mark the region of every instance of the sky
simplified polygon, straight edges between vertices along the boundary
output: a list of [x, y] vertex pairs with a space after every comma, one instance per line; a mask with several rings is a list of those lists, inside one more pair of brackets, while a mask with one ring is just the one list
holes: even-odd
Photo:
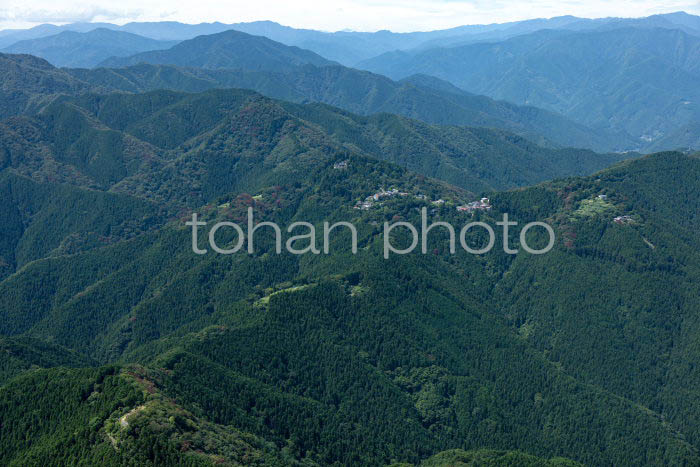
[[529, 1], [507, 0], [329, 0], [289, 0], [285, 1], [253, 0], [220, 1], [212, 0], [108, 0], [88, 0], [80, 2], [73, 0], [0, 0], [0, 29], [29, 27], [44, 23], [62, 24], [73, 22], [107, 22], [121, 24], [132, 21], [164, 21], [169, 20], [191, 23], [220, 21], [226, 23], [271, 20], [293, 27], [333, 31], [348, 29], [359, 31], [373, 31], [384, 29], [400, 32], [434, 30], [469, 24], [484, 24], [567, 15], [593, 18], [613, 16], [622, 17], [641, 17], [661, 13], [680, 11], [700, 15], [700, 0], [666, 0], [662, 1], [640, 0], [535, 0]]

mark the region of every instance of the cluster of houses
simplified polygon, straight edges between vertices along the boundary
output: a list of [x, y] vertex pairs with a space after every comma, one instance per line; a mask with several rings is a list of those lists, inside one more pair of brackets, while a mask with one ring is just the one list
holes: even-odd
[[[620, 225], [632, 223], [634, 222], [632, 216], [628, 215], [621, 215], [623, 216], [618, 216], [613, 218], [613, 222]], [[609, 197], [605, 194], [600, 194], [596, 197], [602, 201], [608, 201]]]
[[[387, 191], [382, 188], [377, 192], [356, 203], [353, 209], [364, 210], [368, 210], [381, 201], [381, 200], [397, 196], [405, 197], [410, 195], [406, 192], [402, 192], [395, 188]], [[457, 211], [462, 212], [472, 213], [478, 210], [491, 210], [492, 207], [488, 198], [481, 198], [480, 200], [456, 207]], [[447, 202], [442, 199], [430, 201], [430, 203], [435, 206], [441, 206]], [[422, 200], [429, 201], [428, 197], [423, 194], [417, 194], [414, 198]]]
[[457, 206], [457, 211], [471, 213], [473, 213], [478, 210], [491, 210], [492, 206], [490, 204], [490, 200], [487, 198], [482, 198], [478, 201], [471, 202], [465, 205]]
[[613, 219], [613, 221], [617, 224], [627, 224], [633, 222], [633, 220], [632, 216], [628, 215], [624, 215], [622, 216], [618, 216]]
[[[356, 203], [352, 208], [360, 210], [368, 210], [385, 198], [389, 198], [397, 196], [405, 197], [410, 195], [406, 192], [402, 192], [395, 188], [388, 190], [382, 188], [377, 192]], [[491, 210], [492, 207], [488, 198], [481, 198], [480, 200], [471, 202], [465, 205], [456, 206], [457, 211], [462, 212], [472, 213], [478, 210]], [[348, 168], [349, 160], [345, 160], [334, 163], [333, 169], [338, 170], [344, 170]], [[430, 201], [433, 206], [441, 206], [447, 202], [442, 199]], [[413, 197], [422, 200], [429, 201], [428, 197], [423, 194], [418, 194]]]
[[354, 207], [355, 209], [366, 210], [370, 209], [375, 203], [385, 198], [391, 198], [389, 197], [399, 196], [404, 197], [410, 194], [406, 192], [401, 192], [395, 188], [387, 191], [382, 188], [376, 193], [367, 197], [364, 201], [358, 201]]

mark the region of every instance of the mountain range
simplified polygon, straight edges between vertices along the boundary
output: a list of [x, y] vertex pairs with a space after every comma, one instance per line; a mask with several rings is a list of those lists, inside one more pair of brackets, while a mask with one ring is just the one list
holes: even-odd
[[418, 73], [429, 74], [448, 81], [468, 91], [515, 103], [532, 105], [557, 112], [589, 127], [626, 132], [642, 144], [655, 141], [672, 133], [680, 127], [700, 121], [700, 37], [690, 35], [680, 30], [623, 28], [610, 30], [578, 32], [544, 30], [501, 42], [472, 44], [458, 47], [431, 49], [414, 52], [392, 52], [362, 63], [360, 67], [398, 79]]
[[54, 65], [60, 67], [91, 68], [109, 58], [116, 57], [130, 56], [140, 52], [162, 49], [167, 49], [175, 45], [178, 41], [159, 41], [129, 33], [102, 28], [98, 28], [87, 32], [64, 31], [56, 35], [35, 39], [23, 40], [1, 50], [0, 52], [12, 54], [27, 54], [37, 56], [45, 59]]
[[472, 42], [500, 40], [545, 29], [588, 30], [625, 27], [681, 29], [690, 34], [700, 35], [700, 17], [682, 12], [677, 12], [635, 19], [625, 18], [608, 18], [592, 19], [567, 16], [481, 25], [466, 25], [444, 30], [404, 33], [396, 33], [386, 30], [375, 32], [338, 31], [333, 33], [307, 29], [297, 29], [269, 21], [228, 24], [218, 22], [194, 24], [186, 24], [172, 21], [156, 22], [133, 22], [120, 26], [107, 23], [76, 23], [59, 26], [43, 24], [27, 30], [10, 30], [0, 31], [0, 47], [6, 47], [21, 40], [51, 36], [64, 31], [88, 32], [96, 28], [106, 28], [139, 35], [157, 40], [178, 41], [192, 39], [198, 36], [215, 34], [229, 30], [236, 30], [253, 35], [264, 36], [287, 45], [296, 46], [313, 51], [322, 56], [347, 66], [355, 66], [358, 62], [392, 51], [457, 45]]
[[[271, 23], [185, 25], [180, 23], [80, 24], [0, 32], [0, 44], [20, 38], [28, 54], [0, 54], [0, 359], [0, 465], [210, 466], [214, 465], [451, 467], [467, 465], [533, 467], [700, 465], [700, 215], [700, 129], [696, 113], [698, 17], [673, 14], [626, 20], [565, 17], [406, 34], [300, 31]], [[249, 251], [221, 252], [251, 238], [246, 228], [251, 213], [255, 221], [278, 224], [254, 231]], [[362, 59], [390, 76], [345, 66]], [[59, 60], [71, 60], [77, 67], [56, 68]], [[389, 254], [386, 243], [411, 252]], [[339, 222], [344, 223], [324, 237], [325, 226]], [[460, 240], [453, 252], [449, 225]], [[302, 255], [290, 251], [316, 245]], [[419, 231], [437, 223], [423, 238]]]
[[[206, 86], [244, 86], [277, 98], [320, 101], [365, 114], [384, 110], [433, 123], [488, 126], [514, 131], [539, 143], [591, 148], [600, 151], [644, 151], [696, 147], [698, 115], [698, 18], [683, 12], [636, 19], [611, 18], [595, 20], [567, 17], [483, 26], [466, 26], [449, 30], [407, 34], [342, 32], [333, 34], [290, 28], [267, 22], [226, 25], [219, 23], [192, 25], [176, 23], [132, 23], [122, 27], [99, 25], [101, 29], [86, 32], [70, 32], [70, 28], [89, 31], [87, 24], [0, 33], [0, 38], [19, 38], [62, 29], [60, 34], [16, 43], [5, 51], [35, 53], [57, 65], [123, 67], [145, 63], [198, 69], [198, 79], [182, 78], [167, 87], [176, 90], [202, 89]], [[402, 96], [382, 106], [388, 95], [380, 77], [360, 74], [352, 69], [303, 71], [304, 65], [341, 66], [332, 60], [339, 55], [328, 48], [345, 47], [345, 41], [373, 52], [356, 66], [399, 80], [407, 79], [442, 92], [437, 101], [425, 105], [425, 95]], [[367, 97], [358, 96], [358, 88], [338, 90], [344, 79], [358, 80], [367, 90]], [[202, 70], [238, 70], [239, 75], [202, 76]], [[529, 114], [526, 119], [514, 114], [513, 104], [530, 107], [515, 112]], [[485, 96], [506, 102], [497, 103], [474, 97]], [[173, 47], [163, 39], [184, 41]], [[159, 39], [132, 36], [136, 33], [148, 34]], [[266, 72], [274, 76], [254, 75], [249, 72]], [[342, 57], [340, 63], [358, 63]], [[311, 50], [296, 48], [297, 43]]]
[[[479, 126], [502, 129], [513, 132], [546, 146], [583, 147], [602, 151], [619, 150], [632, 143], [623, 137], [603, 132], [596, 132], [550, 112], [531, 107], [515, 105], [469, 94], [437, 79], [424, 76], [415, 76], [398, 83], [382, 76], [336, 65], [318, 67], [311, 65], [295, 67], [289, 65], [290, 71], [286, 72], [219, 69], [215, 70], [141, 64], [124, 68], [72, 69], [56, 70], [46, 63], [33, 58], [10, 55], [3, 55], [6, 64], [0, 71], [6, 78], [3, 95], [18, 102], [4, 110], [6, 116], [18, 114], [55, 94], [110, 90], [114, 91], [141, 92], [159, 89], [194, 92], [215, 88], [237, 87], [251, 89], [272, 97], [298, 102], [323, 102], [365, 115], [384, 112], [399, 114], [434, 124]], [[21, 84], [23, 80], [40, 81], [49, 78], [63, 82], [62, 87], [44, 87], [31, 94]], [[286, 57], [287, 49], [282, 45], [283, 51], [270, 60], [258, 60], [252, 66], [259, 68]]]
[[320, 66], [333, 64], [334, 63], [312, 52], [292, 46], [286, 46], [261, 36], [255, 36], [232, 30], [216, 34], [197, 37], [163, 51], [144, 52], [127, 58], [113, 58], [100, 63], [104, 67], [119, 67], [143, 63], [189, 66], [207, 69], [233, 69], [279, 71], [286, 71], [301, 65], [310, 64]]
[[[476, 216], [489, 224], [506, 212], [521, 222], [546, 218], [558, 232], [555, 251], [548, 256], [448, 253], [443, 233], [430, 238], [429, 253], [381, 258], [381, 232], [374, 224], [399, 218], [416, 223], [419, 209], [445, 199], [431, 218], [458, 225], [470, 219], [454, 207], [478, 196], [381, 160], [325, 115], [333, 109], [273, 101], [247, 91], [209, 91], [199, 96], [160, 91], [137, 95], [88, 95], [57, 100], [35, 116], [17, 117], [4, 121], [2, 191], [5, 206], [3, 262], [10, 267], [0, 285], [3, 351], [12, 356], [2, 373], [7, 380], [0, 388], [2, 463], [32, 464], [47, 455], [120, 466], [127, 455], [143, 464], [184, 462], [375, 465], [396, 462], [449, 462], [473, 456], [522, 458], [523, 454], [476, 452], [482, 448], [523, 451], [555, 465], [689, 463], [698, 462], [693, 370], [697, 276], [700, 270], [697, 229], [699, 157], [664, 152], [625, 163], [586, 178], [570, 178], [520, 190], [490, 194], [493, 210]], [[292, 221], [352, 220], [359, 228], [360, 256], [351, 255], [345, 236], [336, 237], [329, 256], [274, 255], [268, 235], [260, 236], [256, 255], [193, 255], [182, 221], [194, 208], [205, 221], [239, 220], [249, 206], [261, 220]], [[356, 202], [384, 186], [410, 193], [364, 211], [352, 208]], [[396, 119], [377, 140], [410, 139], [388, 132], [401, 122]], [[323, 122], [345, 136], [346, 143], [319, 125]], [[477, 245], [485, 239], [476, 232], [467, 241]], [[48, 424], [32, 424], [31, 412]], [[530, 245], [544, 241], [533, 231]], [[56, 410], [54, 400], [68, 400]]]
[[[183, 153], [200, 138], [217, 131], [225, 131], [230, 120], [257, 109], [265, 114], [271, 108], [281, 121], [301, 122], [328, 145], [376, 159], [390, 161], [428, 176], [438, 177], [473, 192], [478, 192], [522, 186], [557, 177], [594, 172], [631, 155], [602, 154], [576, 149], [554, 149], [538, 146], [511, 133], [479, 128], [434, 126], [390, 114], [363, 117], [321, 104], [296, 104], [268, 99], [251, 91], [237, 90], [213, 90], [198, 94], [157, 91], [141, 94], [85, 94], [72, 98], [58, 98], [34, 116], [15, 117], [4, 122], [0, 134], [5, 150], [4, 162], [1, 166], [42, 181], [50, 178], [55, 181], [111, 191], [124, 189], [142, 178], [165, 173], [174, 153]], [[160, 200], [175, 195], [161, 193], [147, 197]], [[211, 201], [206, 195], [199, 193], [197, 203]], [[176, 188], [177, 180], [158, 186]], [[203, 180], [196, 185], [209, 185]], [[178, 196], [186, 196], [178, 189]]]

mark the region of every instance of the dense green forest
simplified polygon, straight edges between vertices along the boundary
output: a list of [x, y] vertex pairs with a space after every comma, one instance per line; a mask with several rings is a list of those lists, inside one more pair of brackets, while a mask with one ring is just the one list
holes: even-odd
[[[698, 265], [697, 246], [700, 158], [665, 152], [625, 163], [587, 178], [571, 178], [526, 189], [491, 194], [493, 210], [475, 216], [493, 224], [504, 211], [520, 222], [546, 219], [557, 228], [557, 246], [548, 256], [510, 255], [497, 251], [481, 256], [447, 252], [444, 233], [431, 236], [430, 253], [381, 258], [381, 221], [403, 219], [419, 224], [419, 209], [438, 197], [447, 201], [431, 217], [460, 226], [472, 219], [454, 207], [477, 196], [346, 148], [308, 119], [287, 116], [290, 106], [252, 96], [257, 105], [248, 119], [223, 119], [234, 132], [217, 129], [216, 118], [181, 119], [178, 112], [200, 108], [176, 93], [147, 95], [150, 107], [114, 105], [118, 100], [90, 98], [53, 105], [32, 123], [52, 139], [46, 150], [72, 141], [51, 138], [51, 124], [59, 129], [64, 115], [110, 125], [110, 130], [86, 124], [86, 129], [142, 138], [163, 161], [175, 161], [184, 178], [206, 174], [206, 159], [242, 154], [236, 164], [250, 176], [239, 182], [209, 175], [198, 195], [179, 194], [177, 184], [135, 177], [126, 202], [142, 203], [154, 220], [106, 245], [93, 245], [68, 253], [47, 251], [0, 282], [2, 334], [32, 341], [11, 341], [12, 360], [0, 396], [13, 408], [37, 400], [72, 400], [43, 426], [7, 411], [13, 424], [3, 424], [3, 440], [29, 439], [4, 450], [6, 463], [31, 464], [56, 448], [88, 462], [122, 462], [119, 456], [134, 452], [150, 463], [240, 462], [377, 465], [401, 462], [436, 465], [538, 462], [629, 465], [698, 463], [698, 432], [692, 370]], [[259, 218], [281, 222], [353, 220], [359, 227], [359, 254], [351, 255], [347, 237], [337, 236], [328, 255], [276, 255], [263, 236], [255, 255], [194, 255], [189, 248], [190, 230], [171, 214], [194, 208], [205, 221], [240, 220], [251, 205]], [[14, 163], [4, 170], [17, 181], [89, 193], [111, 192], [131, 169], [121, 153], [108, 156], [125, 168], [91, 172], [78, 156], [65, 164], [85, 176], [62, 179], [71, 185], [23, 178]], [[366, 211], [353, 209], [355, 202], [381, 188], [397, 188], [410, 195], [388, 199]], [[22, 370], [35, 367], [84, 366], [79, 358], [120, 365], [107, 370]], [[231, 99], [225, 108], [245, 107], [252, 95], [238, 92], [216, 96]], [[187, 128], [160, 135], [151, 120], [161, 109], [171, 128]], [[190, 122], [206, 136], [187, 140]], [[141, 122], [130, 130], [133, 112], [142, 112]], [[288, 125], [296, 131], [293, 146], [286, 137]], [[110, 230], [122, 223], [115, 210]], [[476, 244], [484, 240], [475, 231], [469, 241]], [[147, 208], [157, 198], [163, 211]], [[49, 342], [59, 353], [32, 342]], [[621, 225], [612, 219], [629, 215]], [[685, 287], [658, 287], [671, 282]], [[55, 358], [34, 355], [49, 351]]]
[[[203, 186], [219, 195], [235, 189], [233, 185], [217, 188], [222, 181], [213, 179], [233, 164], [239, 165], [236, 177], [250, 181], [252, 174], [245, 175], [265, 153], [274, 150], [282, 159], [306, 153], [347, 152], [390, 161], [428, 176], [436, 177], [475, 192], [525, 185], [560, 176], [593, 173], [631, 154], [599, 154], [579, 149], [550, 149], [503, 131], [475, 128], [434, 126], [388, 114], [362, 117], [320, 104], [299, 105], [265, 98], [251, 91], [237, 90], [213, 90], [198, 94], [157, 91], [138, 95], [118, 94], [104, 95], [89, 94], [73, 98], [61, 97], [34, 116], [12, 118], [0, 124], [0, 138], [4, 143], [2, 166], [9, 166], [30, 177], [73, 183], [82, 186], [145, 196], [148, 189], [152, 196], [186, 198], [189, 194], [171, 192], [183, 188], [184, 182], [173, 187], [172, 181], [154, 179], [202, 177], [188, 191], [199, 194], [194, 206], [210, 199], [198, 187]], [[232, 152], [246, 157], [227, 157]], [[216, 174], [209, 172], [206, 167], [215, 168]]]
[[[338, 66], [311, 52], [232, 31], [147, 54], [157, 62], [198, 60], [199, 70], [143, 64], [121, 69], [64, 70], [30, 56], [0, 55], [2, 109], [0, 127], [0, 465], [120, 465], [439, 466], [581, 466], [700, 465], [700, 317], [700, 154], [672, 151], [645, 155], [562, 148], [542, 138], [537, 144], [505, 129], [437, 124], [419, 103], [444, 98], [456, 115], [484, 107], [483, 121], [525, 119], [524, 108], [484, 101], [425, 75], [398, 82]], [[458, 229], [475, 220], [494, 228], [494, 248], [484, 255], [452, 250], [445, 226], [430, 231], [423, 251], [386, 255], [384, 223], [407, 222], [420, 228], [423, 215], [426, 223], [444, 222]], [[208, 235], [217, 221], [245, 225], [251, 212], [257, 222], [277, 222], [285, 249], [277, 253], [273, 229], [260, 229], [250, 252], [215, 254], [213, 242], [230, 249], [241, 239], [231, 227]], [[280, 101], [246, 89], [219, 89], [227, 79], [257, 81], [295, 94]], [[293, 222], [306, 222], [316, 229], [317, 253], [292, 254], [288, 248], [309, 246], [309, 238], [289, 241]], [[529, 254], [524, 247], [543, 248], [549, 239], [541, 228], [519, 235], [525, 223], [546, 221], [554, 232], [553, 249], [546, 254]], [[465, 233], [464, 243], [476, 249], [488, 244], [487, 230], [476, 228]], [[347, 228], [334, 229], [326, 246], [321, 233], [325, 223], [348, 222], [356, 227], [356, 241]], [[410, 231], [396, 228], [388, 238], [397, 249], [411, 245]], [[360, 75], [366, 90], [348, 97], [338, 90]], [[206, 224], [197, 228], [199, 255], [193, 251], [193, 215]], [[365, 91], [381, 85], [386, 95], [364, 101]], [[506, 232], [498, 223], [506, 213], [517, 225]], [[248, 69], [227, 75], [230, 63], [244, 63]], [[338, 84], [323, 97], [313, 94], [330, 82]], [[533, 110], [538, 123], [559, 121]], [[269, 72], [280, 63], [288, 67], [284, 72]]]

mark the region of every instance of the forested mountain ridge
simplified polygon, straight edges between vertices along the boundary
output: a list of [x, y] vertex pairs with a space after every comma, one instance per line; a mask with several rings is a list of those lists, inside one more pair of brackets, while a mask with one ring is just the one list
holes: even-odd
[[[303, 117], [304, 107], [271, 100], [249, 91], [221, 90], [194, 95], [162, 91], [139, 95], [86, 95], [81, 98], [60, 98], [33, 117], [17, 117], [0, 123], [0, 187], [7, 210], [3, 211], [0, 271], [4, 276], [34, 260], [48, 256], [63, 255], [110, 244], [152, 230], [185, 209], [196, 208], [234, 190], [256, 190], [288, 179], [330, 152], [341, 154], [378, 154], [379, 148], [375, 145], [363, 150], [352, 144], [354, 135], [338, 139]], [[339, 117], [336, 109], [327, 108], [325, 113]], [[473, 177], [465, 184], [483, 182]]]
[[380, 75], [339, 66], [317, 66], [307, 65], [284, 73], [223, 70], [207, 70], [143, 64], [120, 69], [68, 70], [71, 75], [99, 86], [130, 92], [140, 92], [158, 89], [168, 89], [191, 92], [214, 88], [237, 87], [251, 89], [270, 97], [299, 102], [321, 102], [365, 115], [381, 112], [393, 113], [435, 124], [477, 126], [502, 129], [514, 132], [541, 144], [588, 148], [600, 151], [623, 150], [635, 145], [628, 135], [593, 131], [553, 113], [533, 107], [517, 105], [467, 93], [439, 80], [423, 76], [415, 76], [396, 82]]
[[44, 60], [30, 55], [18, 55], [0, 54], [0, 107], [0, 119], [4, 119], [18, 114], [35, 112], [57, 95], [62, 94], [71, 95], [96, 90], [94, 86], [75, 78], [64, 71], [57, 69]]
[[[99, 368], [33, 370], [15, 379], [0, 390], [0, 408], [7, 417], [0, 458], [5, 465], [41, 465], [49, 457], [54, 464], [71, 464], [79, 461], [95, 465], [115, 466], [124, 465], [186, 465], [191, 466], [232, 465], [300, 465], [293, 456], [254, 435], [214, 424], [197, 417], [157, 391], [141, 367], [135, 366], [121, 367], [110, 366]], [[40, 397], [33, 401], [33, 412], [43, 418], [40, 423], [23, 416], [21, 409], [32, 397], [49, 395], [62, 403], [54, 406], [52, 398]], [[19, 436], [26, 429], [32, 430], [34, 436], [30, 441]], [[37, 388], [33, 394], [26, 391], [27, 387]]]
[[571, 149], [556, 150], [540, 147], [509, 133], [477, 128], [438, 127], [388, 114], [361, 117], [319, 104], [301, 105], [272, 100], [246, 90], [212, 90], [196, 95], [161, 90], [144, 94], [85, 95], [58, 98], [33, 117], [14, 117], [0, 123], [0, 186], [8, 209], [3, 212], [0, 276], [4, 276], [39, 258], [74, 253], [110, 244], [153, 230], [184, 209], [196, 208], [234, 190], [257, 190], [305, 169], [304, 159], [310, 163], [329, 151], [386, 160], [477, 193], [534, 183], [548, 178], [595, 171], [621, 159], [622, 155], [602, 155], [587, 151]]
[[[696, 360], [698, 278], [700, 258], [697, 253], [700, 242], [697, 233], [700, 200], [697, 180], [700, 175], [700, 157], [671, 153], [663, 153], [624, 163], [589, 179], [587, 183], [573, 181], [551, 184], [569, 206], [558, 216], [568, 251], [566, 255], [544, 255], [526, 266], [515, 263], [510, 277], [524, 281], [518, 286], [508, 278], [501, 285], [503, 312], [531, 343], [546, 352], [567, 371], [666, 415], [666, 419], [680, 427], [689, 442], [698, 445], [700, 431], [690, 419], [697, 410], [696, 377], [692, 362]], [[529, 282], [536, 286], [522, 287]]]
[[[29, 65], [27, 57], [16, 55], [2, 55], [5, 69], [0, 69], [7, 78], [1, 99], [9, 101], [3, 117], [36, 111], [60, 93], [72, 95], [93, 91], [101, 93], [119, 91], [134, 93], [162, 89], [190, 92], [197, 92], [215, 88], [244, 88], [251, 89], [271, 97], [299, 102], [317, 101], [333, 105], [361, 114], [384, 112], [394, 113], [436, 124], [476, 126], [498, 128], [517, 133], [540, 144], [590, 148], [601, 151], [624, 149], [632, 145], [627, 136], [593, 131], [553, 113], [532, 107], [520, 106], [472, 95], [425, 77], [413, 77], [398, 83], [375, 74], [338, 66], [321, 66], [305, 65], [284, 73], [267, 71], [208, 70], [144, 64], [118, 69], [56, 69], [40, 59], [32, 59], [41, 66]], [[25, 81], [47, 83], [44, 87], [21, 89], [19, 77]], [[50, 86], [51, 79], [67, 83], [61, 88]], [[13, 103], [18, 95], [23, 97], [17, 104]]]
[[162, 224], [168, 217], [168, 210], [149, 201], [128, 196], [78, 188], [53, 182], [39, 183], [5, 170], [0, 175], [0, 190], [5, 208], [0, 216], [2, 221], [0, 247], [0, 277], [4, 277], [34, 261], [49, 256], [61, 256], [100, 247], [137, 236]]
[[[231, 126], [261, 124], [272, 129], [281, 125], [295, 143], [305, 145], [307, 151], [328, 147], [390, 161], [432, 177], [436, 177], [475, 192], [521, 186], [560, 176], [590, 173], [629, 156], [618, 154], [599, 154], [584, 150], [543, 148], [513, 134], [489, 129], [434, 126], [388, 114], [361, 117], [321, 104], [294, 104], [265, 98], [251, 91], [237, 90], [212, 90], [198, 94], [157, 91], [136, 95], [125, 94], [95, 95], [59, 98], [35, 116], [10, 119], [0, 125], [0, 137], [4, 142], [4, 165], [37, 180], [49, 179], [105, 190], [192, 206], [207, 202], [208, 196], [201, 190], [216, 190], [204, 177], [187, 190], [178, 180], [202, 172], [201, 164], [214, 164], [199, 159], [212, 151], [208, 147], [216, 138], [231, 139]], [[279, 142], [254, 135], [262, 140], [255, 147], [244, 146], [254, 157], [262, 157]], [[221, 167], [206, 169], [212, 174], [230, 163], [221, 158]], [[248, 137], [236, 134], [233, 139]], [[312, 134], [314, 140], [304, 141]]]

